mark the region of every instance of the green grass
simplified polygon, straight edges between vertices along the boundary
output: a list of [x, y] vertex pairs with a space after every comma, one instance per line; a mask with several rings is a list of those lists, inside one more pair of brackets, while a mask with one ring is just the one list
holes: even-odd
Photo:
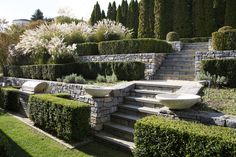
[[7, 114], [0, 111], [0, 131], [12, 141], [11, 144], [11, 152], [12, 156], [17, 157], [30, 157], [28, 156], [37, 157], [80, 157], [97, 156], [106, 157], [110, 156], [117, 157], [121, 156], [128, 157], [129, 155], [119, 151], [110, 148], [100, 144], [94, 143], [89, 144], [84, 146], [79, 150], [75, 149], [71, 150], [58, 143], [25, 125], [25, 124], [13, 117]]
[[219, 89], [215, 88], [205, 88], [203, 92], [204, 94], [202, 98], [203, 98], [203, 104], [202, 108], [204, 109], [211, 110], [215, 110], [222, 113], [232, 115], [236, 115], [236, 89], [234, 88], [223, 88]]

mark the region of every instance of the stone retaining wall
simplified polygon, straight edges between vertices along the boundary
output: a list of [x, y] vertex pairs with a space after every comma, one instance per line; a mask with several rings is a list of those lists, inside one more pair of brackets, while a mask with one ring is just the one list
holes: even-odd
[[200, 52], [196, 52], [195, 59], [195, 71], [196, 75], [195, 75], [196, 77], [200, 70], [200, 65], [202, 60], [213, 59], [231, 59], [236, 58], [236, 50], [232, 50], [228, 51], [216, 51]]
[[128, 61], [136, 61], [143, 62], [145, 65], [145, 79], [150, 80], [152, 79], [156, 72], [156, 70], [158, 70], [164, 59], [165, 55], [164, 53], [142, 53], [138, 54], [124, 54], [106, 55], [102, 55], [86, 56], [82, 56], [76, 57], [76, 61], [81, 62], [92, 62], [90, 61], [97, 62], [111, 62]]

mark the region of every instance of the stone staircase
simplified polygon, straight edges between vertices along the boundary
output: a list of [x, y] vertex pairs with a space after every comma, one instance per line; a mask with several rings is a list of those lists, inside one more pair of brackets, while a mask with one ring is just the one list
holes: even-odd
[[167, 79], [174, 80], [194, 80], [195, 76], [195, 52], [200, 51], [204, 51], [208, 50], [208, 42], [201, 42], [199, 43], [186, 43], [183, 45], [183, 49], [179, 52], [171, 53], [172, 54], [167, 54], [165, 59], [162, 64], [159, 70], [157, 70], [155, 77], [154, 75], [154, 80], [169, 80]]
[[103, 127], [102, 131], [95, 135], [95, 139], [101, 141], [112, 144], [114, 147], [114, 144], [121, 148], [128, 151], [133, 150], [134, 146], [133, 140], [134, 134], [133, 136], [134, 130], [134, 125], [137, 120], [143, 117], [150, 115], [154, 115], [158, 112], [158, 108], [164, 107], [158, 103], [157, 99], [153, 98], [157, 95], [155, 94], [166, 93], [172, 93], [179, 89], [181, 86], [152, 83], [153, 82], [147, 83], [141, 82], [135, 84], [135, 88], [130, 92], [130, 96], [125, 97], [123, 103], [118, 106], [118, 111], [112, 114], [110, 122], [106, 123]]

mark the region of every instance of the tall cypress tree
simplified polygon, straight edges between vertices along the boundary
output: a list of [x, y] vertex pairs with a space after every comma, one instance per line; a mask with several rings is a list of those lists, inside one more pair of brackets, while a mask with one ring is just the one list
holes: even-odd
[[138, 37], [141, 38], [150, 38], [154, 37], [154, 5], [154, 0], [141, 0], [139, 4], [139, 20]]
[[123, 19], [122, 14], [122, 10], [120, 5], [119, 5], [117, 10], [116, 19], [117, 22], [122, 23], [123, 21], [123, 20], [122, 17]]
[[214, 5], [213, 9], [214, 7], [215, 18], [215, 22], [217, 26], [217, 28], [219, 28], [223, 26], [224, 26], [225, 20], [225, 14], [226, 4], [226, 0], [214, 0]]
[[98, 21], [102, 19], [101, 11], [99, 3], [97, 2], [94, 7], [93, 11], [91, 15], [90, 21], [91, 25], [93, 25]]
[[107, 18], [106, 17], [105, 12], [106, 11], [102, 10], [101, 17], [103, 19]]
[[139, 12], [138, 1], [136, 0], [131, 0], [131, 2], [130, 2], [128, 11], [127, 26], [131, 29], [133, 29], [133, 37], [136, 38], [137, 38], [138, 32], [139, 16]]
[[116, 7], [116, 2], [114, 1], [112, 5], [112, 11], [111, 20], [116, 21], [117, 8]]
[[108, 19], [112, 19], [112, 4], [109, 2], [107, 13], [107, 17]]
[[173, 15], [173, 30], [176, 32], [180, 35], [180, 37], [184, 38], [188, 37], [192, 37], [192, 31], [191, 8], [191, 0], [174, 0]]
[[195, 36], [200, 37], [210, 36], [211, 34], [215, 29], [214, 15], [213, 4], [213, 0], [193, 0], [193, 5], [192, 3], [193, 11], [193, 31]]
[[122, 21], [123, 19], [122, 24], [125, 26], [127, 26], [128, 10], [128, 4], [127, 0], [122, 0], [121, 6], [122, 16]]
[[226, 0], [226, 4], [225, 19], [225, 25], [235, 27], [236, 29], [236, 0]]
[[156, 38], [163, 39], [165, 39], [167, 33], [173, 30], [173, 25], [172, 27], [173, 19], [172, 9], [173, 7], [173, 1], [171, 0], [155, 0], [154, 8], [155, 20], [155, 34]]

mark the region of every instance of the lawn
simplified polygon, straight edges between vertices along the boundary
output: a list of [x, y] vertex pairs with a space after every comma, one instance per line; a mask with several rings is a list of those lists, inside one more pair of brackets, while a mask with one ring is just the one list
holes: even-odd
[[221, 89], [215, 88], [205, 88], [203, 92], [204, 93], [203, 98], [203, 108], [208, 109], [206, 108], [211, 109], [221, 112], [225, 114], [236, 115], [236, 88], [219, 88]]
[[105, 157], [111, 156], [116, 157], [121, 157], [119, 156], [125, 157], [130, 155], [111, 148], [94, 142], [84, 146], [79, 150], [75, 149], [73, 150], [65, 148], [64, 146], [41, 134], [33, 130], [20, 121], [13, 117], [7, 114], [0, 111], [0, 134], [3, 134], [8, 137], [11, 141], [11, 152], [12, 156], [17, 157], [27, 157], [31, 156], [36, 157], [86, 157], [90, 156]]

